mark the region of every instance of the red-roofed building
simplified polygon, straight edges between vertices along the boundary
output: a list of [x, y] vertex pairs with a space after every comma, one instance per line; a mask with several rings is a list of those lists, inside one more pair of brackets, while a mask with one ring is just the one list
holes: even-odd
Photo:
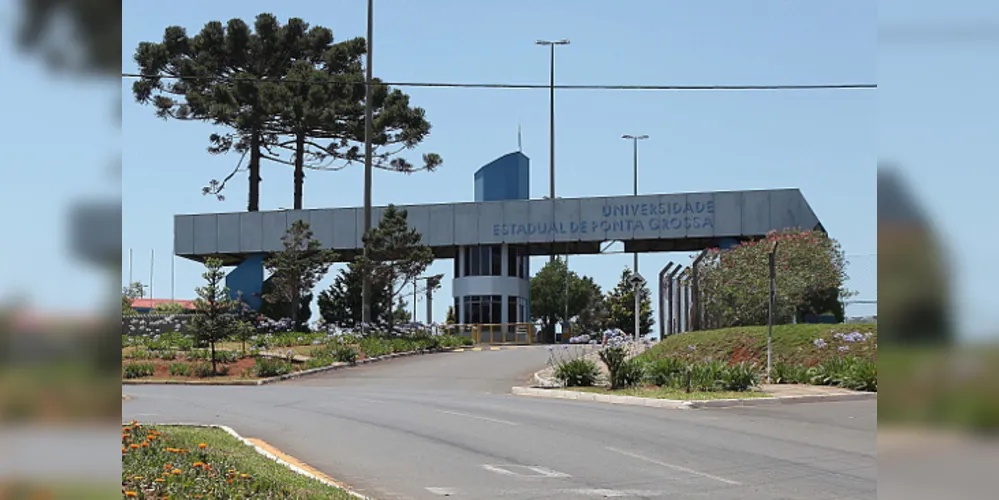
[[190, 311], [195, 311], [194, 300], [182, 300], [160, 299], [149, 299], [141, 298], [132, 300], [131, 305], [132, 309], [140, 313], [147, 313], [152, 312], [157, 305], [175, 303]]

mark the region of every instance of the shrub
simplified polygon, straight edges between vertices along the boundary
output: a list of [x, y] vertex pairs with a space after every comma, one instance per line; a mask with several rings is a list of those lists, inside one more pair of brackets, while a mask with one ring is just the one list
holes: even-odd
[[187, 352], [185, 354], [186, 359], [190, 361], [197, 361], [210, 359], [210, 352], [206, 350], [202, 349], [195, 349]]
[[690, 384], [692, 390], [701, 391], [709, 391], [722, 390], [725, 384], [725, 380], [727, 376], [727, 364], [717, 361], [708, 362], [690, 365]]
[[177, 353], [172, 350], [163, 350], [155, 353], [155, 357], [164, 360], [173, 360], [177, 358]]
[[759, 382], [759, 369], [755, 364], [739, 363], [741, 364], [727, 366], [724, 372], [721, 382], [721, 389], [729, 391], [746, 391], [756, 386]]
[[595, 362], [585, 358], [576, 358], [560, 363], [555, 366], [554, 377], [560, 382], [568, 387], [584, 387], [594, 385], [599, 375], [599, 369]]
[[606, 366], [610, 375], [611, 389], [617, 389], [622, 387], [616, 383], [622, 380], [618, 373], [625, 361], [627, 354], [624, 347], [610, 347], [600, 351], [599, 356], [601, 360]]
[[196, 377], [203, 378], [213, 376], [211, 363], [202, 361], [190, 364], [190, 369]]
[[366, 357], [372, 358], [386, 355], [391, 353], [391, 345], [387, 341], [377, 338], [369, 337], [361, 340], [359, 347]]
[[[215, 354], [217, 363], [234, 363], [239, 360], [240, 356], [238, 352], [234, 351], [224, 350], [217, 350]], [[210, 351], [208, 354], [208, 359], [210, 359]]]
[[254, 373], [259, 377], [271, 377], [283, 375], [291, 372], [292, 368], [291, 364], [284, 360], [275, 358], [258, 357], [255, 361]]
[[629, 359], [621, 363], [616, 371], [611, 374], [611, 384], [612, 388], [623, 388], [635, 386], [643, 380], [644, 376], [644, 371], [645, 365], [641, 361], [634, 359]]
[[773, 364], [772, 380], [778, 384], [800, 384], [809, 383], [810, 376], [806, 367], [798, 365], [781, 362]]
[[124, 355], [126, 359], [147, 360], [153, 358], [153, 353], [144, 347], [137, 347]]
[[182, 377], [190, 376], [191, 372], [191, 365], [187, 363], [172, 363], [169, 368], [170, 375], [175, 376], [184, 376]]
[[859, 390], [877, 392], [877, 367], [873, 362], [853, 357], [845, 357], [843, 358], [834, 358], [809, 369], [807, 373], [809, 383], [816, 385], [831, 385], [838, 386], [853, 390]]
[[655, 359], [647, 363], [645, 368], [646, 382], [650, 384], [662, 387], [680, 387], [683, 383], [686, 366], [681, 358], [669, 357]]
[[138, 362], [136, 363], [127, 363], [122, 366], [122, 374], [123, 378], [130, 379], [152, 376], [155, 371], [155, 367], [152, 363], [144, 362]]

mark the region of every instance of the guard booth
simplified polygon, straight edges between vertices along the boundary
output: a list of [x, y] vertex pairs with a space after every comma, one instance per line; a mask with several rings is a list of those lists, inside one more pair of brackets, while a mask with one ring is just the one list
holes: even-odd
[[507, 324], [457, 324], [443, 326], [444, 330], [449, 334], [471, 338], [475, 344], [501, 345], [530, 345], [538, 342], [536, 327], [531, 323], [511, 323]]

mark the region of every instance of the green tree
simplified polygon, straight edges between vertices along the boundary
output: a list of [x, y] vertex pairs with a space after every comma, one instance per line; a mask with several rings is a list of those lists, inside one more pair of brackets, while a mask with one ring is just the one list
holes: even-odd
[[457, 323], [456, 312], [453, 306], [448, 306], [446, 315], [445, 324], [452, 325]]
[[191, 327], [200, 343], [207, 342], [210, 347], [213, 376], [218, 373], [217, 368], [216, 343], [235, 333], [238, 325], [234, 314], [237, 308], [237, 302], [231, 299], [228, 288], [224, 286], [225, 274], [222, 270], [222, 261], [216, 258], [208, 258], [205, 262], [205, 272], [201, 275], [205, 281], [205, 286], [197, 288], [198, 297], [195, 301], [196, 315], [192, 320]]
[[772, 232], [763, 239], [745, 243], [725, 251], [714, 249], [706, 254], [700, 266], [701, 301], [708, 328], [719, 328], [732, 326], [761, 325], [767, 323], [769, 299], [769, 274], [768, 255], [775, 242], [779, 243], [775, 260], [776, 268], [776, 300], [775, 323], [789, 323], [794, 318], [802, 319], [805, 314], [833, 313], [842, 319], [841, 300], [850, 294], [844, 287], [846, 259], [838, 243], [824, 233], [817, 231], [786, 230], [781, 232]]
[[[633, 271], [629, 268], [625, 268], [619, 282], [613, 290], [609, 292], [605, 300], [608, 308], [608, 318], [607, 323], [608, 327], [622, 330], [629, 335], [633, 335], [635, 330], [634, 317], [634, 305], [635, 301], [634, 288], [629, 281], [633, 275]], [[643, 297], [640, 302], [639, 337], [649, 334], [654, 323], [651, 305], [651, 292], [646, 284], [643, 288]]]
[[[249, 154], [249, 212], [258, 210], [261, 159], [294, 166], [294, 208], [302, 208], [304, 169], [338, 170], [360, 161], [364, 132], [364, 73], [361, 61], [368, 47], [362, 37], [335, 43], [331, 29], [310, 26], [301, 19], [291, 18], [283, 27], [272, 14], [259, 14], [252, 29], [241, 19], [232, 19], [225, 25], [217, 21], [210, 22], [192, 39], [181, 26], [168, 26], [160, 43], [142, 42], [133, 56], [143, 75], [156, 75], [141, 79], [132, 86], [136, 101], [155, 105], [158, 117], [188, 120], [200, 120], [227, 127], [232, 131], [211, 134], [209, 153], [221, 154], [233, 151], [242, 155], [234, 171], [222, 180], [213, 180], [202, 191], [221, 198], [226, 182], [242, 169], [243, 157]], [[421, 168], [396, 155], [419, 144], [431, 131], [423, 109], [409, 106], [409, 97], [400, 91], [391, 89], [376, 80], [373, 94], [375, 168], [406, 172], [436, 169], [442, 162], [440, 155], [425, 153]]]
[[586, 333], [592, 334], [601, 332], [606, 329], [609, 316], [609, 311], [600, 287], [592, 278], [587, 276], [582, 278], [583, 285], [588, 289], [588, 299], [584, 307], [577, 315], [575, 322], [579, 334]]
[[[429, 246], [425, 245], [419, 232], [407, 225], [407, 212], [390, 204], [384, 211], [380, 220], [362, 239], [368, 251], [368, 257], [360, 256], [357, 261], [362, 272], [369, 272], [375, 285], [386, 287], [389, 303], [396, 303], [396, 299], [404, 290], [406, 286], [422, 275], [434, 260], [433, 253]], [[392, 332], [396, 321], [394, 315], [389, 315], [388, 331]]]
[[[273, 301], [267, 300], [263, 300], [258, 313], [272, 320], [281, 320], [286, 318], [290, 319], [289, 311], [291, 311], [291, 307], [290, 303], [284, 301], [275, 295], [275, 289], [272, 278], [268, 278], [263, 282], [261, 297], [271, 296]], [[298, 321], [303, 327], [308, 324], [312, 314], [311, 307], [314, 298], [314, 294], [310, 292], [302, 295], [299, 302], [298, 313]]]
[[[340, 170], [363, 161], [365, 93], [362, 59], [366, 51], [365, 39], [357, 38], [333, 45], [324, 55], [321, 68], [317, 69], [312, 63], [296, 62], [289, 73], [289, 84], [282, 87], [286, 105], [280, 121], [286, 134], [293, 139], [278, 145], [291, 154], [290, 160], [269, 155], [268, 159], [294, 166], [294, 209], [301, 209], [306, 168], [330, 171]], [[372, 102], [374, 116], [373, 167], [384, 170], [411, 173], [422, 170], [433, 171], [442, 163], [441, 157], [433, 153], [423, 154], [423, 164], [418, 167], [398, 154], [414, 148], [430, 134], [431, 127], [422, 108], [411, 107], [409, 96], [374, 79]]]
[[412, 314], [407, 301], [400, 296], [397, 300], [395, 309], [393, 311], [391, 324], [404, 324], [412, 322]]
[[282, 238], [283, 250], [273, 254], [265, 260], [265, 267], [272, 273], [270, 278], [273, 288], [271, 293], [264, 295], [264, 299], [273, 303], [283, 303], [287, 305], [289, 317], [297, 330], [301, 331], [300, 305], [303, 297], [311, 294], [314, 287], [328, 271], [336, 257], [334, 251], [322, 249], [321, 243], [313, 238], [313, 234], [307, 222], [299, 220], [293, 223]]
[[[363, 275], [358, 264], [351, 262], [345, 268], [341, 269], [328, 289], [321, 291], [318, 298], [319, 313], [325, 322], [343, 328], [357, 328], [361, 325], [362, 313], [362, 299], [361, 295]], [[388, 326], [389, 320], [387, 316], [392, 309], [387, 287], [383, 286], [373, 286], [372, 291], [372, 319], [375, 324], [382, 327]]]
[[[542, 324], [542, 337], [544, 342], [555, 342], [555, 324], [567, 321], [580, 314], [590, 301], [594, 283], [581, 278], [574, 272], [568, 270], [565, 262], [560, 259], [547, 263], [530, 281], [531, 299], [531, 314], [532, 320], [540, 320]], [[568, 302], [566, 291], [568, 286]]]
[[145, 292], [146, 286], [140, 282], [136, 281], [131, 283], [127, 286], [122, 288], [122, 296], [130, 300], [140, 299], [145, 297]]
[[132, 307], [132, 300], [123, 294], [121, 298], [122, 308], [122, 316], [134, 316], [139, 314]]
[[[330, 30], [320, 27], [311, 28], [302, 19], [292, 18], [283, 27], [272, 14], [261, 14], [256, 17], [253, 31], [242, 19], [230, 19], [226, 25], [219, 21], [209, 21], [193, 39], [182, 26], [170, 26], [165, 29], [162, 42], [141, 42], [133, 56], [143, 77], [133, 83], [132, 91], [137, 103], [154, 105], [158, 117], [182, 120], [198, 120], [233, 129], [234, 134], [211, 134], [209, 152], [221, 154], [235, 147], [238, 152], [249, 155], [248, 211], [259, 211], [259, 190], [261, 162], [264, 147], [275, 142], [280, 131], [279, 118], [286, 104], [281, 86], [294, 61], [316, 59], [333, 40]], [[204, 192], [219, 194], [224, 183], [213, 182]]]

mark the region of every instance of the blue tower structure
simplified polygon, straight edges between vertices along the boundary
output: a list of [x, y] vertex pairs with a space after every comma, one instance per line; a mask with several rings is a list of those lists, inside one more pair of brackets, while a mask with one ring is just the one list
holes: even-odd
[[[452, 285], [455, 315], [459, 324], [505, 324], [530, 322], [530, 284], [529, 255], [524, 245], [496, 244], [459, 246], [454, 261], [454, 277]], [[499, 157], [474, 173], [474, 202], [529, 199], [529, 158], [519, 151]]]

